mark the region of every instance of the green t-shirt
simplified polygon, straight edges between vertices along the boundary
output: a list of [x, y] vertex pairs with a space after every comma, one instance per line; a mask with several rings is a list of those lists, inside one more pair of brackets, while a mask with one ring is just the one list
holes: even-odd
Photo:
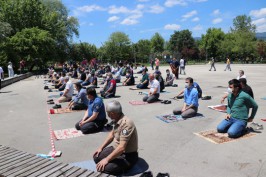
[[238, 95], [236, 97], [232, 94], [230, 94], [228, 95], [228, 99], [227, 114], [230, 114], [232, 118], [240, 119], [246, 121], [248, 120], [249, 116], [249, 109], [252, 108], [252, 112], [250, 117], [253, 118], [255, 117], [258, 107], [257, 103], [256, 103], [252, 97], [243, 91], [240, 91]]
[[147, 81], [147, 83], [145, 84], [149, 83], [149, 78], [148, 74], [144, 74], [142, 77], [141, 82], [142, 84], [146, 79]]

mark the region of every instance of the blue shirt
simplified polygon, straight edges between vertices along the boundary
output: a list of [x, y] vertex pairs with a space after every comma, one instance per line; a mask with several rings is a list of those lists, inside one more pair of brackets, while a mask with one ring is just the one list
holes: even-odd
[[105, 107], [102, 99], [98, 97], [97, 97], [93, 100], [89, 100], [88, 109], [88, 117], [91, 117], [93, 113], [93, 112], [98, 113], [98, 115], [96, 119], [93, 121], [101, 121], [107, 118], [106, 117]]
[[76, 103], [80, 102], [78, 101], [81, 100], [81, 104], [82, 103], [86, 105], [88, 105], [88, 101], [86, 93], [86, 89], [82, 88], [74, 98], [73, 101]]
[[192, 87], [186, 88], [184, 92], [184, 101], [189, 107], [189, 105], [193, 105], [193, 106], [197, 107], [199, 106], [198, 101], [198, 92], [196, 88], [195, 89], [193, 85]]

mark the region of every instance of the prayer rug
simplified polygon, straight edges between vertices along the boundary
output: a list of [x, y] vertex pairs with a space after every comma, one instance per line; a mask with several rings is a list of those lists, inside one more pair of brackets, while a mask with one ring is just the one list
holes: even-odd
[[85, 110], [73, 110], [66, 108], [60, 108], [58, 109], [51, 109], [49, 110], [49, 114], [58, 114], [69, 113], [81, 111], [87, 111]]
[[137, 100], [133, 100], [128, 102], [132, 105], [144, 105], [156, 103], [160, 103], [161, 100], [155, 101], [157, 102], [149, 103]]
[[84, 135], [81, 131], [77, 130], [74, 128], [68, 128], [70, 129], [56, 130], [54, 132], [54, 138], [57, 140], [62, 140], [72, 138], [81, 137], [79, 136], [84, 136]]
[[202, 114], [198, 113], [197, 114], [197, 115], [193, 117], [189, 118], [182, 118], [182, 116], [180, 115], [174, 115], [172, 114], [162, 115], [157, 116], [155, 117], [161, 120], [166, 123], [170, 123], [175, 122], [187, 120], [197, 118], [204, 118], [204, 116]]
[[181, 115], [175, 115], [170, 114], [166, 115], [162, 115], [158, 116], [155, 117], [161, 120], [166, 123], [169, 123], [181, 121], [186, 120], [184, 119], [183, 119]]
[[60, 95], [49, 95], [48, 98], [60, 98]]
[[248, 138], [256, 135], [255, 133], [249, 132], [242, 136], [238, 138], [229, 138], [227, 133], [219, 133], [215, 130], [210, 130], [201, 132], [197, 133], [193, 133], [211, 142], [216, 144], [220, 144], [234, 141], [245, 138]]
[[129, 88], [129, 90], [140, 90], [142, 89], [136, 88]]
[[208, 106], [208, 108], [212, 109], [217, 111], [226, 113], [227, 105], [215, 105], [213, 106]]

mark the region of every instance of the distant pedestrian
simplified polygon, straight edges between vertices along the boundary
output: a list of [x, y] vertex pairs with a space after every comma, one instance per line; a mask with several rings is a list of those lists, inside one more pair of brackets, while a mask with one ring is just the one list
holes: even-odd
[[154, 59], [152, 57], [150, 60], [150, 64], [153, 71], [154, 69]]
[[14, 73], [13, 66], [11, 62], [9, 62], [8, 65], [8, 71], [9, 77], [14, 77]]
[[155, 61], [156, 68], [154, 69], [159, 70], [159, 68], [160, 62], [158, 58], [156, 58]]
[[211, 71], [212, 69], [213, 67], [215, 72], [216, 70], [215, 65], [215, 61], [214, 57], [212, 57], [210, 62], [211, 66], [212, 67], [208, 70]]
[[181, 58], [179, 64], [180, 62], [180, 73], [181, 75], [183, 70], [183, 74], [186, 75], [185, 70], [185, 65], [186, 63], [184, 58], [183, 57]]
[[1, 84], [2, 78], [4, 81], [4, 72], [1, 66], [0, 67], [0, 90], [1, 88]]
[[231, 67], [230, 66], [231, 62], [229, 57], [227, 57], [226, 63], [226, 67], [224, 71], [228, 70], [227, 69], [231, 71]]

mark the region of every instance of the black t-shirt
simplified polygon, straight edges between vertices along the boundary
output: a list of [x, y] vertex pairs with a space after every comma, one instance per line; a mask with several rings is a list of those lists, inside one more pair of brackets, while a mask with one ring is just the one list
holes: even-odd
[[248, 94], [254, 99], [253, 91], [252, 90], [250, 86], [246, 85], [243, 89], [242, 87], [242, 91], [243, 91]]
[[80, 77], [80, 80], [85, 81], [86, 79], [86, 73], [82, 73]]

